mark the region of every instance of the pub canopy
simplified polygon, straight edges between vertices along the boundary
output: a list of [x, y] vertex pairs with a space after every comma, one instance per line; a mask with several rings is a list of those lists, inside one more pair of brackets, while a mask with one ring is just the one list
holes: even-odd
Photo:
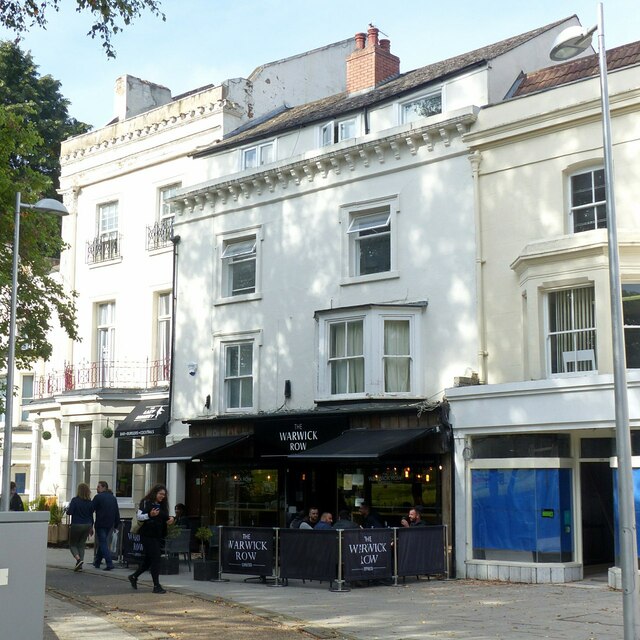
[[115, 437], [134, 437], [166, 435], [169, 418], [168, 403], [168, 399], [157, 399], [153, 400], [141, 400], [127, 417], [117, 427], [115, 433]]
[[157, 463], [188, 462], [200, 457], [209, 456], [219, 453], [240, 442], [249, 438], [249, 434], [239, 436], [220, 436], [206, 437], [186, 438], [177, 443], [154, 452], [132, 459], [131, 462], [136, 463]]

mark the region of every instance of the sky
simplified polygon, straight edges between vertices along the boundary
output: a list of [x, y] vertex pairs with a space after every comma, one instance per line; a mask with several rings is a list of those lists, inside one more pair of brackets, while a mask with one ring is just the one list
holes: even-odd
[[[61, 92], [70, 102], [69, 115], [96, 127], [104, 126], [113, 117], [113, 91], [116, 77], [128, 74], [169, 87], [174, 96], [207, 84], [218, 84], [227, 78], [248, 77], [257, 66], [348, 38], [374, 24], [391, 42], [391, 52], [400, 57], [402, 73], [539, 27], [576, 14], [584, 26], [597, 24], [598, 3], [591, 0], [537, 0], [533, 2], [518, 0], [418, 0], [388, 0], [301, 2], [290, 0], [160, 0], [166, 18], [165, 23], [147, 13], [112, 39], [118, 57], [107, 59], [99, 40], [86, 36], [91, 24], [90, 16], [74, 11], [75, 0], [60, 0], [64, 8], [58, 13], [50, 12], [47, 30], [33, 28], [21, 39], [20, 46], [32, 53], [40, 75], [50, 74], [62, 83]], [[604, 0], [604, 30], [607, 49], [640, 39], [640, 0]], [[0, 29], [0, 39], [16, 39], [10, 31]]]

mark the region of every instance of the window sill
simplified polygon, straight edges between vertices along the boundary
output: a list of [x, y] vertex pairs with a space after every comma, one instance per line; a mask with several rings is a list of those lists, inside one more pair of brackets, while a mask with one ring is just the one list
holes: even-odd
[[252, 293], [254, 294], [249, 294], [220, 298], [216, 299], [213, 304], [216, 306], [243, 302], [259, 300], [263, 298], [261, 293]]
[[369, 274], [361, 276], [355, 276], [344, 278], [339, 282], [340, 286], [347, 286], [356, 284], [360, 284], [378, 281], [382, 281], [392, 279], [396, 279], [400, 277], [399, 271], [388, 271], [388, 272]]
[[168, 245], [160, 247], [148, 249], [147, 250], [148, 255], [152, 256], [172, 252], [173, 248], [173, 244], [169, 243]]
[[112, 265], [122, 263], [123, 259], [121, 255], [120, 257], [109, 260], [101, 261], [88, 264], [89, 269], [93, 269]]

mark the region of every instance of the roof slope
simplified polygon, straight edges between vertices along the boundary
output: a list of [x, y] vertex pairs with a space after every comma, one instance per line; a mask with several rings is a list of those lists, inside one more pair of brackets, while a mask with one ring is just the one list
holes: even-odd
[[[518, 97], [549, 89], [561, 85], [600, 75], [599, 68], [598, 55], [591, 55], [539, 70], [528, 74], [524, 74], [516, 90], [512, 93], [512, 97]], [[633, 43], [621, 46], [607, 51], [607, 69], [611, 71], [640, 64], [640, 40]]]
[[468, 68], [482, 64], [498, 57], [576, 16], [571, 16], [545, 26], [533, 30], [463, 54], [410, 71], [383, 83], [369, 91], [355, 95], [350, 95], [345, 92], [292, 108], [288, 109], [266, 122], [258, 123], [249, 129], [244, 125], [242, 130], [238, 129], [229, 133], [222, 142], [193, 153], [194, 157], [201, 157], [213, 154], [240, 143], [297, 128], [303, 125], [333, 117], [339, 114], [345, 114], [386, 100], [462, 71]]

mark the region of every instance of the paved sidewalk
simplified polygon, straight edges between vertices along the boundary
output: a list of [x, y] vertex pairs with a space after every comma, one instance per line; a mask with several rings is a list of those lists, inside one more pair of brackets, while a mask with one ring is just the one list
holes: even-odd
[[[432, 640], [453, 639], [476, 640], [531, 640], [552, 638], [556, 640], [619, 640], [622, 636], [622, 594], [608, 589], [605, 578], [564, 585], [522, 585], [461, 580], [437, 581], [408, 579], [406, 584], [399, 586], [377, 586], [353, 589], [343, 593], [330, 592], [326, 583], [291, 581], [287, 587], [273, 587], [253, 580], [246, 582], [243, 576], [224, 575], [228, 582], [202, 582], [194, 580], [185, 563], [181, 561], [180, 575], [161, 577], [163, 586], [170, 591], [186, 595], [193, 594], [243, 605], [258, 614], [282, 621], [289, 621], [320, 637], [347, 637], [365, 640]], [[49, 566], [72, 568], [73, 561], [67, 549], [48, 549], [47, 560]], [[95, 574], [95, 580], [116, 580], [124, 582], [131, 569], [120, 568], [109, 573], [93, 569], [90, 564], [83, 574]], [[122, 595], [123, 602], [149, 593], [151, 586], [148, 574], [144, 574], [137, 591]], [[109, 640], [123, 640], [131, 636], [110, 635]], [[187, 611], [180, 625], [189, 625], [189, 616]], [[53, 629], [57, 622], [55, 613], [49, 622]], [[161, 608], [163, 596], [153, 596]], [[59, 636], [63, 640], [75, 636]]]

